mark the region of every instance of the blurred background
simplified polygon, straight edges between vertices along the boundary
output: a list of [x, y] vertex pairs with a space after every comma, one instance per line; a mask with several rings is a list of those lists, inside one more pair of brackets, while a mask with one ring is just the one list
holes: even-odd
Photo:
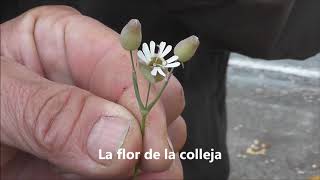
[[232, 54], [229, 63], [227, 87], [228, 86], [227, 104], [228, 112], [228, 144], [231, 163], [231, 169], [230, 180], [267, 180], [310, 179], [320, 175], [320, 54], [317, 55], [304, 61], [288, 60], [267, 61], [259, 59], [253, 59], [237, 54]]

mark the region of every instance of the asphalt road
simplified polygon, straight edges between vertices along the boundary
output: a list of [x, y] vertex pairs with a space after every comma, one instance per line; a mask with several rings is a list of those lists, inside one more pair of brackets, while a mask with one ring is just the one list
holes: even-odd
[[[231, 162], [231, 171], [230, 180], [294, 180], [307, 179], [313, 176], [320, 176], [320, 53], [318, 55], [310, 59], [303, 61], [293, 61], [289, 60], [271, 61], [255, 60], [237, 55], [233, 55], [230, 60], [228, 72], [228, 94], [227, 98], [228, 118], [228, 144]], [[265, 153], [257, 155], [246, 150], [250, 147], [255, 145], [260, 147], [263, 143]]]

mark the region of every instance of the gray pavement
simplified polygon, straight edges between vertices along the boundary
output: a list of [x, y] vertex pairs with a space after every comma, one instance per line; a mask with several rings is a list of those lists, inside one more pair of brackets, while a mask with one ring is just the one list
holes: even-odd
[[[228, 110], [228, 144], [231, 163], [231, 169], [230, 180], [270, 180], [274, 179], [283, 180], [292, 180], [309, 179], [313, 176], [320, 176], [320, 54], [314, 57], [304, 61], [294, 61], [290, 60], [272, 61], [255, 60], [235, 54], [233, 54], [230, 60], [228, 72], [228, 80], [227, 84], [228, 88], [227, 104]], [[253, 145], [255, 140], [257, 144], [265, 144], [265, 155], [256, 155], [246, 152], [248, 148]]]

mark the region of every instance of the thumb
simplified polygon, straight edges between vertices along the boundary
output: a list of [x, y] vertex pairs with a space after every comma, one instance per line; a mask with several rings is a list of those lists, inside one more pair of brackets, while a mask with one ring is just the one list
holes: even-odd
[[[55, 83], [47, 80], [28, 70], [23, 66], [12, 61], [6, 60], [1, 56], [1, 143], [23, 150], [48, 161], [70, 172], [93, 177], [119, 177], [128, 176], [132, 171], [137, 160], [130, 160], [118, 159], [115, 153], [120, 147], [127, 151], [136, 152], [141, 150], [142, 142], [138, 123], [130, 113], [126, 109], [119, 105], [93, 95], [88, 92], [75, 87]], [[113, 153], [113, 160], [103, 160], [99, 159], [99, 148], [102, 153], [109, 152]]]

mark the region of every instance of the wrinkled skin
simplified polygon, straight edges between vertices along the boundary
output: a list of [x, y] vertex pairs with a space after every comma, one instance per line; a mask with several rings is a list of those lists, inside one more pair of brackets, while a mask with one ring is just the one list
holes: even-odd
[[[165, 148], [172, 149], [167, 139], [171, 139], [174, 151], [178, 152], [184, 144], [186, 139], [186, 128], [184, 119], [180, 115], [184, 108], [184, 99], [183, 90], [178, 80], [173, 77], [170, 82], [161, 99], [150, 113], [144, 139], [142, 139], [139, 127], [140, 114], [136, 101], [131, 80], [131, 71], [129, 53], [120, 46], [118, 34], [102, 24], [88, 17], [82, 15], [77, 11], [67, 6], [43, 6], [31, 10], [14, 19], [1, 24], [1, 171], [1, 179], [89, 179], [100, 178], [104, 179], [125, 178], [129, 179], [138, 160], [121, 160], [115, 159], [107, 163], [97, 163], [88, 153], [90, 149], [86, 143], [90, 132], [93, 126], [101, 115], [115, 116], [133, 120], [122, 144], [127, 151], [144, 152], [150, 148], [163, 154]], [[140, 179], [183, 179], [182, 167], [178, 157], [174, 161], [161, 158], [157, 160], [140, 160]], [[139, 74], [141, 95], [146, 94], [147, 86], [145, 81]], [[151, 98], [155, 96], [161, 85], [157, 84], [151, 89]]]

